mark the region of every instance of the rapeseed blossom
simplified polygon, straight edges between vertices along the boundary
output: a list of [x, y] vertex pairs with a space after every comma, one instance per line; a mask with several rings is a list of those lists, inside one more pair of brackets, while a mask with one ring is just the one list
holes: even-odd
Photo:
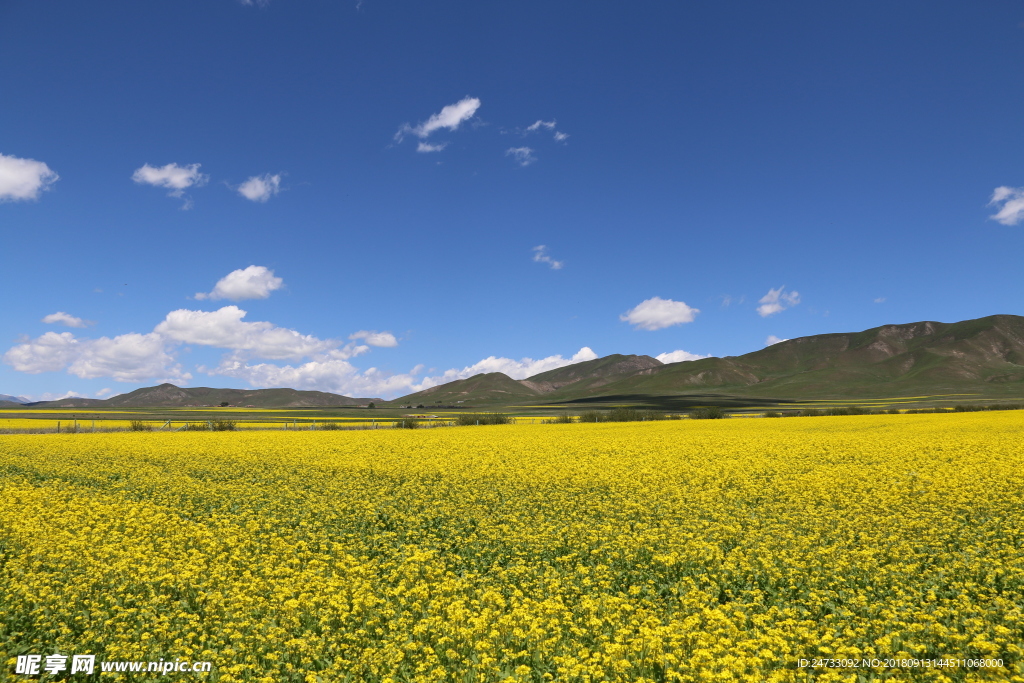
[[[18, 652], [95, 653], [112, 660], [212, 660], [211, 681], [764, 681], [836, 680], [1024, 681], [1024, 424], [1019, 412], [998, 413], [558, 425], [334, 432], [52, 434], [0, 437], [0, 641], [9, 675]], [[997, 668], [810, 670], [797, 667], [801, 658], [993, 658], [1004, 662]]]

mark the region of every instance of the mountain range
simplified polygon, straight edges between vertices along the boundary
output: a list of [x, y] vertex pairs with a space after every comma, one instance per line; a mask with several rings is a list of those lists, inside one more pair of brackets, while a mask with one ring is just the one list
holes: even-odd
[[996, 315], [955, 323], [926, 322], [886, 325], [859, 332], [816, 335], [786, 340], [748, 354], [732, 357], [716, 357], [666, 364], [648, 356], [617, 354], [556, 369], [517, 381], [501, 373], [484, 374], [434, 387], [392, 401], [398, 404], [474, 404], [497, 403], [542, 404], [613, 400], [634, 401], [648, 397], [720, 394], [758, 399], [824, 399], [853, 400], [876, 397], [901, 397], [949, 394], [974, 394], [986, 397], [1024, 397], [1024, 316]]
[[286, 388], [251, 390], [204, 388], [182, 388], [168, 383], [152, 387], [142, 388], [106, 399], [69, 398], [28, 404], [34, 407], [117, 408], [142, 407], [168, 407], [219, 406], [223, 403], [236, 407], [277, 408], [310, 407], [343, 407], [364, 406], [371, 402], [381, 403], [381, 398], [352, 398], [331, 393], [315, 391], [302, 391]]
[[[364, 406], [372, 402], [379, 406], [426, 405], [546, 405], [563, 403], [611, 402], [664, 404], [666, 400], [700, 402], [710, 397], [719, 403], [751, 404], [816, 399], [855, 401], [860, 399], [961, 394], [987, 398], [1024, 398], [1024, 316], [995, 315], [956, 323], [925, 322], [885, 325], [860, 332], [816, 335], [786, 340], [742, 356], [716, 357], [666, 364], [650, 356], [616, 354], [559, 368], [518, 380], [501, 373], [486, 373], [440, 385], [387, 402], [377, 398], [352, 398], [330, 393], [283, 388], [254, 390], [199, 388], [182, 388], [167, 383], [104, 399], [73, 398], [28, 404], [41, 407], [119, 408], [128, 407], [251, 406], [261, 408]], [[0, 407], [23, 406], [24, 399], [0, 394]]]

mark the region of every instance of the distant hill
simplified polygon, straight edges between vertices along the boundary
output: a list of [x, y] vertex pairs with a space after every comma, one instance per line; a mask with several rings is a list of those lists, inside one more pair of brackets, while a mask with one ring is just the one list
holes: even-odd
[[398, 399], [396, 403], [447, 403], [458, 399], [468, 403], [506, 402], [543, 403], [621, 397], [724, 394], [785, 399], [824, 398], [847, 399], [964, 393], [992, 397], [1024, 397], [1024, 316], [996, 315], [956, 323], [922, 322], [881, 326], [860, 332], [816, 335], [788, 340], [742, 356], [704, 359], [664, 364], [651, 357], [614, 355], [553, 370], [517, 382], [498, 372], [449, 383]]
[[142, 388], [104, 400], [79, 398], [70, 398], [53, 401], [34, 403], [32, 407], [70, 407], [97, 408], [218, 406], [223, 402], [236, 407], [251, 406], [261, 408], [321, 407], [337, 407], [366, 405], [370, 402], [382, 402], [380, 398], [352, 398], [326, 392], [293, 390], [286, 388], [253, 390], [235, 389], [219, 389], [202, 387], [184, 388], [167, 383], [152, 387]]
[[595, 360], [578, 363], [544, 372], [519, 382], [525, 386], [533, 389], [542, 394], [550, 394], [572, 392], [591, 392], [620, 379], [635, 375], [640, 372], [662, 366], [661, 361], [647, 355], [631, 355], [613, 354]]
[[424, 390], [389, 402], [400, 405], [405, 403], [443, 405], [462, 403], [513, 403], [520, 400], [530, 400], [535, 398], [539, 393], [501, 373], [485, 373]]
[[0, 394], [0, 402], [8, 402], [18, 404], [22, 404], [27, 403], [30, 401], [21, 397]]
[[633, 375], [643, 370], [661, 366], [662, 362], [648, 356], [614, 354], [606, 357], [574, 364], [535, 375], [525, 380], [515, 380], [502, 373], [486, 373], [431, 388], [397, 399], [391, 403], [400, 405], [405, 403], [442, 405], [458, 403], [476, 404], [501, 402], [506, 403], [535, 401], [542, 396], [562, 397], [569, 395], [590, 395], [605, 385]]

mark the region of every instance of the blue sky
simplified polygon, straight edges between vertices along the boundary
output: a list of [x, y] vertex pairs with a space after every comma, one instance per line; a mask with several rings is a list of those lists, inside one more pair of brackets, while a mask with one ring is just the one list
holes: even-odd
[[923, 320], [950, 322], [999, 313], [1023, 314], [1020, 259], [1024, 249], [1024, 80], [1024, 6], [1019, 2], [799, 2], [513, 3], [310, 0], [51, 3], [0, 1], [0, 258], [6, 287], [0, 319], [0, 393], [40, 398], [113, 395], [166, 380], [189, 386], [282, 386], [388, 398], [480, 371], [503, 370], [515, 377], [610, 353], [669, 354], [667, 360], [745, 354], [777, 339]]

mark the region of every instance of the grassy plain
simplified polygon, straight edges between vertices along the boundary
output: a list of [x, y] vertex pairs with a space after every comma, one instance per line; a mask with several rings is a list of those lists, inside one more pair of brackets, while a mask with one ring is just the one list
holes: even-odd
[[[19, 653], [93, 653], [106, 660], [210, 659], [215, 681], [752, 681], [1024, 681], [1024, 412], [601, 424], [523, 425], [402, 431], [57, 434], [0, 436], [0, 641], [8, 676]], [[800, 669], [800, 658], [1001, 659], [999, 667]]]

